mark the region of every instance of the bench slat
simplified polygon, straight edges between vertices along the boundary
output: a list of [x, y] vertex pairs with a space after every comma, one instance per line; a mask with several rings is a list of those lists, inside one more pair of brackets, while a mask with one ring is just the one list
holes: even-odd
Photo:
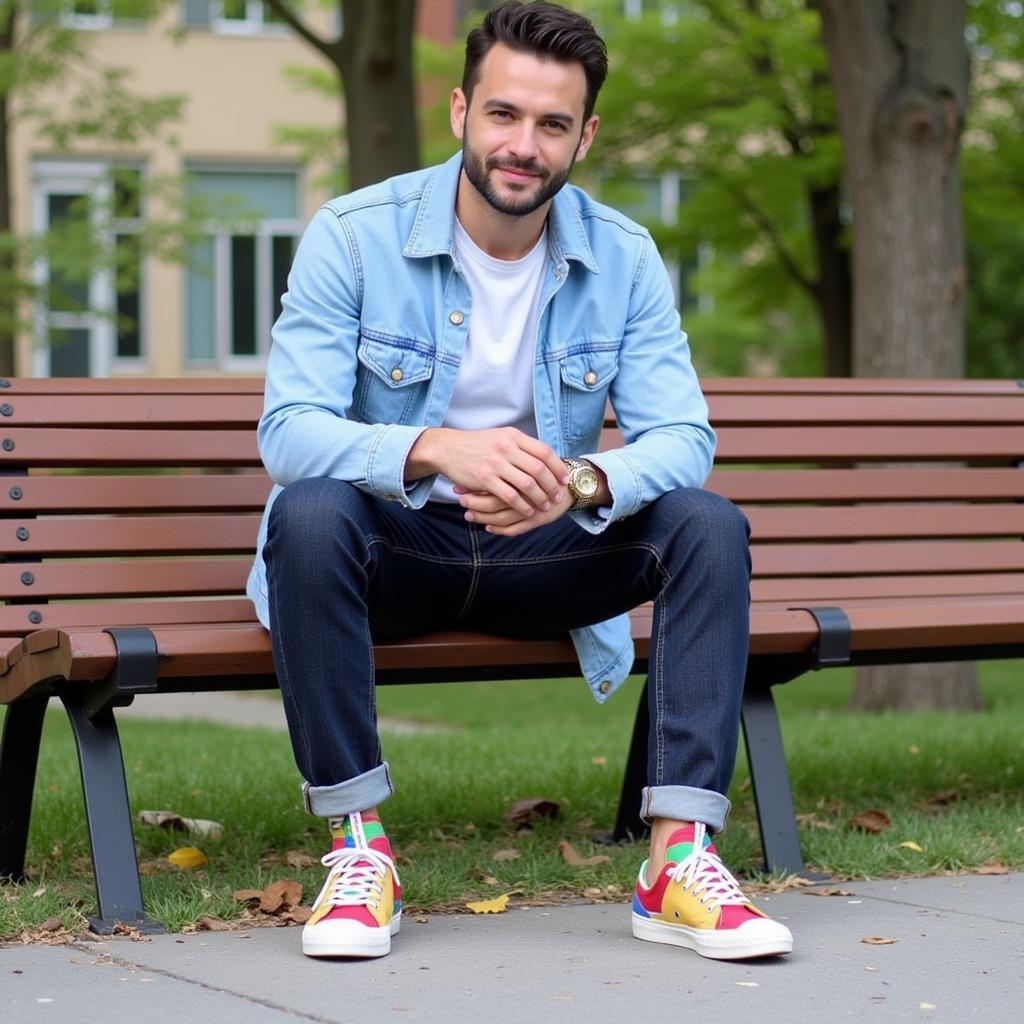
[[12, 428], [0, 431], [4, 440], [14, 443], [11, 449], [0, 448], [0, 466], [27, 463], [36, 466], [56, 467], [67, 466], [93, 467], [126, 466], [177, 466], [256, 465], [260, 463], [254, 431], [120, 430], [41, 428]]
[[[164, 625], [201, 622], [206, 624], [223, 622], [250, 623], [255, 621], [255, 613], [251, 602], [246, 598], [166, 601], [136, 600], [115, 603], [78, 603], [66, 604], [8, 605], [0, 607], [0, 634], [25, 634], [42, 629], [99, 628], [118, 626]], [[34, 611], [39, 618], [33, 623], [28, 617]]]

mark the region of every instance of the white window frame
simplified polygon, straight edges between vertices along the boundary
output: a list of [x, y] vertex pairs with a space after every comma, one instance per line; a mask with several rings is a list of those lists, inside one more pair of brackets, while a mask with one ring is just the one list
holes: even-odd
[[[147, 291], [145, 260], [140, 270], [139, 282], [140, 336], [140, 357], [121, 358], [117, 356], [116, 303], [117, 298], [115, 272], [109, 266], [96, 270], [91, 276], [88, 287], [88, 310], [80, 313], [49, 311], [45, 298], [49, 281], [49, 267], [45, 259], [38, 259], [32, 267], [32, 278], [42, 298], [35, 303], [32, 367], [35, 377], [50, 377], [50, 330], [89, 330], [89, 377], [107, 377], [113, 372], [138, 372], [146, 369], [148, 349], [145, 312]], [[32, 164], [32, 213], [34, 229], [41, 231], [49, 229], [49, 196], [55, 194], [78, 194], [90, 197], [92, 225], [99, 231], [104, 225], [103, 213], [113, 201], [112, 164], [105, 162], [89, 162], [40, 160]], [[104, 242], [111, 256], [116, 234], [131, 233], [138, 230], [139, 220], [109, 220], [110, 232]]]
[[246, 0], [246, 15], [244, 19], [228, 18], [223, 17], [223, 3], [218, 0], [212, 0], [210, 7], [210, 27], [213, 32], [224, 35], [249, 36], [271, 34], [286, 34], [291, 31], [287, 25], [266, 21], [263, 0]]
[[[212, 270], [214, 281], [214, 356], [212, 362], [218, 369], [231, 372], [248, 373], [264, 370], [270, 346], [272, 322], [269, 306], [273, 283], [273, 263], [272, 242], [273, 236], [286, 235], [293, 237], [297, 243], [302, 234], [304, 223], [299, 217], [291, 218], [268, 218], [252, 224], [228, 224], [210, 220], [203, 225], [203, 234], [213, 240], [214, 254]], [[231, 237], [252, 234], [256, 240], [256, 355], [239, 356], [231, 351], [233, 330], [232, 315], [232, 294]], [[292, 174], [295, 179], [297, 212], [302, 210], [303, 186], [302, 169], [296, 167], [264, 166], [196, 163], [188, 165], [188, 173], [227, 172], [240, 174], [274, 172]], [[186, 365], [196, 368], [212, 365], [210, 360], [189, 359], [186, 337]], [[189, 314], [186, 306], [184, 322], [188, 331]]]

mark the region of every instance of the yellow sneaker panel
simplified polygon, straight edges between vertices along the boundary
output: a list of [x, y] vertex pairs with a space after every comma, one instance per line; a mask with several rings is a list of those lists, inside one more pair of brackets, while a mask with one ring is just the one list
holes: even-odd
[[701, 903], [697, 894], [677, 883], [670, 883], [663, 896], [661, 917], [666, 923], [685, 925], [692, 928], [713, 930], [717, 927], [721, 914], [721, 907]]
[[381, 898], [376, 906], [370, 905], [367, 909], [381, 927], [388, 926], [394, 914], [394, 886], [393, 875], [390, 870], [385, 870], [384, 875]]

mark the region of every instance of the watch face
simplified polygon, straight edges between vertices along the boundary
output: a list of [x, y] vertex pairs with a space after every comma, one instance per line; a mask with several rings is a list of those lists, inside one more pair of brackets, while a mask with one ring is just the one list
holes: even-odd
[[585, 498], [590, 497], [597, 493], [599, 482], [597, 474], [591, 467], [583, 467], [573, 477], [572, 482], [575, 490], [581, 498]]

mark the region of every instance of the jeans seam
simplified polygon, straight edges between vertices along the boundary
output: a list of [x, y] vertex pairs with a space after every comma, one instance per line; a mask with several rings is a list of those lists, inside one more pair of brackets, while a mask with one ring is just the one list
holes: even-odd
[[664, 773], [665, 749], [663, 728], [664, 720], [664, 663], [665, 621], [666, 613], [664, 601], [665, 589], [671, 581], [671, 573], [666, 570], [661, 551], [651, 544], [651, 549], [655, 555], [658, 570], [663, 578], [663, 583], [656, 600], [659, 606], [657, 617], [659, 627], [655, 648], [655, 683], [654, 687], [655, 701], [654, 731], [655, 735], [655, 785], [661, 785]]
[[480, 556], [480, 547], [477, 532], [471, 525], [467, 524], [472, 556], [472, 574], [465, 601], [455, 617], [456, 621], [462, 619], [468, 612], [476, 595], [481, 575], [482, 562]]
[[541, 564], [578, 559], [640, 549], [652, 553], [661, 565], [661, 553], [657, 547], [648, 543], [636, 541], [623, 544], [584, 551], [525, 558], [506, 559], [486, 558], [481, 560], [481, 566], [511, 566]]

